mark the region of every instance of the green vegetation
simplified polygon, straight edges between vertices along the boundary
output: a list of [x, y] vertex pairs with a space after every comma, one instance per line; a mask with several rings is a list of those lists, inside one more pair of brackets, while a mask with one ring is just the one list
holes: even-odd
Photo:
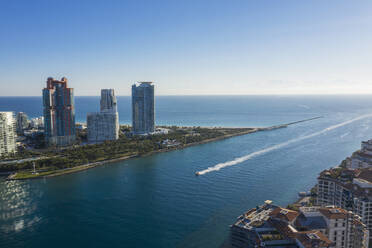
[[337, 167], [331, 170], [330, 171], [330, 175], [331, 177], [336, 179], [340, 177], [341, 175], [342, 170], [343, 172], [343, 168], [339, 167]]
[[43, 172], [37, 174], [33, 174], [29, 172], [25, 172], [21, 171], [19, 173], [18, 171], [14, 178], [15, 179], [29, 179], [36, 178], [41, 176], [45, 176], [49, 175], [53, 173], [53, 171], [49, 171]]
[[[28, 161], [17, 163], [0, 164], [0, 172], [17, 172], [16, 178], [30, 178], [40, 176], [49, 175], [55, 172], [63, 170], [67, 170], [79, 166], [92, 163], [99, 162], [131, 156], [140, 156], [154, 152], [165, 151], [171, 149], [175, 149], [190, 145], [225, 137], [247, 133], [253, 130], [248, 128], [212, 128], [190, 127], [166, 127], [170, 130], [168, 134], [161, 134], [145, 136], [141, 136], [121, 135], [119, 139], [115, 141], [108, 141], [100, 144], [84, 145], [76, 145], [66, 148], [60, 148], [54, 147], [38, 151], [29, 152], [25, 151], [17, 155], [17, 159], [41, 156], [46, 157], [35, 161], [36, 169], [40, 175], [35, 175], [31, 173], [34, 161]], [[162, 143], [165, 140], [175, 140], [177, 145], [170, 146]], [[84, 142], [85, 135], [82, 133], [78, 136], [79, 142]], [[127, 126], [122, 129], [128, 131]]]
[[295, 204], [289, 204], [287, 207], [287, 209], [295, 211], [299, 211], [299, 207]]

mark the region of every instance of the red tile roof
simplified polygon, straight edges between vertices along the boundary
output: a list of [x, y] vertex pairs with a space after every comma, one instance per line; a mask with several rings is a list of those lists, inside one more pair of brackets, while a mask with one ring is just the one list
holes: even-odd
[[275, 209], [270, 213], [270, 217], [271, 217], [287, 221], [287, 222], [291, 222], [297, 218], [298, 215], [299, 217], [299, 212], [283, 208], [279, 207]]
[[315, 247], [322, 248], [331, 247], [332, 243], [333, 244], [322, 232], [318, 231], [306, 231], [304, 232], [300, 232], [296, 233], [296, 239], [306, 248], [311, 248]]
[[321, 213], [327, 218], [330, 219], [343, 219], [347, 218], [348, 214], [349, 213], [345, 210], [341, 208], [320, 208], [319, 211]]

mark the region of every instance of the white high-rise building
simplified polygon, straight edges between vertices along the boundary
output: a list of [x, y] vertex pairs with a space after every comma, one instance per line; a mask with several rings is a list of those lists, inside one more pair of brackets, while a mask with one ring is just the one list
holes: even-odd
[[102, 89], [101, 91], [100, 112], [96, 113], [88, 113], [87, 119], [88, 141], [93, 143], [97, 142], [101, 142], [109, 140], [115, 140], [119, 138], [119, 119], [117, 109], [117, 102], [115, 94], [113, 89]]
[[11, 153], [15, 153], [17, 151], [16, 146], [16, 122], [14, 117], [13, 112], [0, 112], [0, 156], [3, 156]]
[[110, 112], [117, 113], [117, 102], [116, 97], [114, 91], [114, 89], [102, 89], [101, 91], [100, 110], [102, 112]]

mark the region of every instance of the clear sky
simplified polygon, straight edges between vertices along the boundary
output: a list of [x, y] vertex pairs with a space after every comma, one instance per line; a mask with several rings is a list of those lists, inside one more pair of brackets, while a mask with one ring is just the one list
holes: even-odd
[[368, 0], [314, 0], [310, 1], [262, 0], [253, 1], [245, 0], [168, 0], [129, 1], [99, 0], [23, 0], [0, 0], [0, 96], [40, 95], [48, 76], [57, 78], [68, 77], [71, 87], [75, 88], [75, 95], [99, 95], [100, 88], [114, 88], [117, 95], [130, 95], [130, 85], [137, 81], [155, 81], [157, 95], [228, 94], [319, 94], [372, 93], [372, 1]]

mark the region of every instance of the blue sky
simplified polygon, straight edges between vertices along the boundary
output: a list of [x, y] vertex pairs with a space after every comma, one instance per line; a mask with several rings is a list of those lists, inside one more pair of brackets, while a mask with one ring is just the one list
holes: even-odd
[[156, 81], [156, 93], [160, 95], [225, 94], [353, 94], [372, 93], [372, 1], [317, 0], [312, 1], [260, 0], [255, 1], [243, 0], [210, 1], [204, 0], [150, 0], [146, 1], [82, 0], [67, 1], [59, 0], [0, 0], [0, 96], [40, 95], [47, 77], [68, 77], [71, 87], [75, 88], [75, 95], [98, 95], [101, 88], [115, 88], [117, 95], [130, 95], [130, 85], [137, 81]]

